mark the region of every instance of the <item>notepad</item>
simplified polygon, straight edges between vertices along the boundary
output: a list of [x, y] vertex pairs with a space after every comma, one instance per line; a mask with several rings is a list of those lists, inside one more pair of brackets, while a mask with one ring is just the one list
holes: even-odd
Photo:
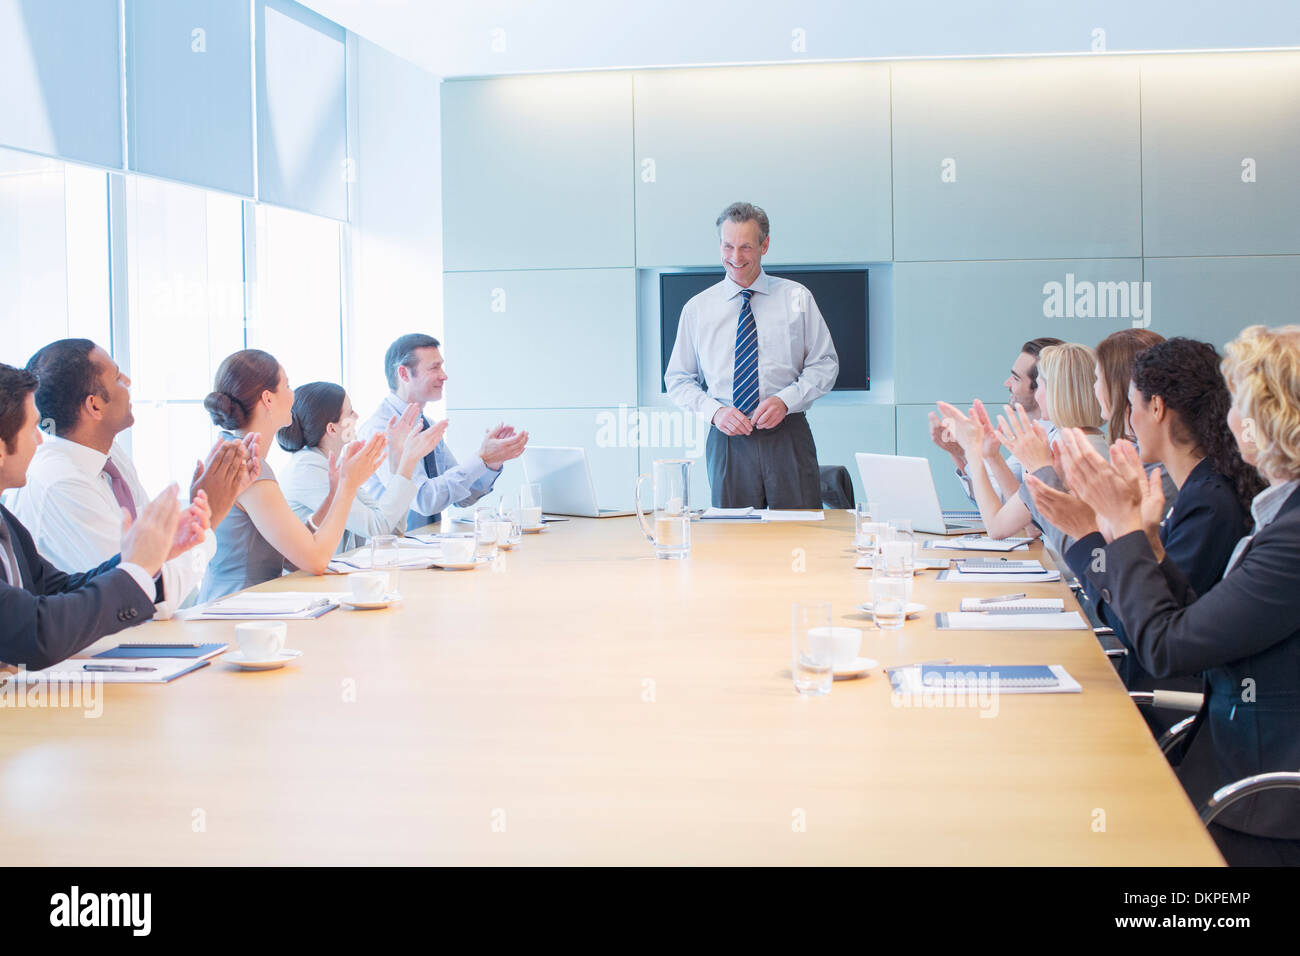
[[[437, 562], [442, 560], [443, 554], [441, 547], [421, 546], [410, 546], [399, 549], [400, 559], [395, 565], [399, 570], [404, 569], [419, 570], [433, 567]], [[348, 573], [373, 570], [372, 555], [368, 549], [361, 549], [342, 556], [337, 556], [329, 562], [328, 570], [338, 573]]]
[[1012, 613], [1057, 612], [1064, 611], [1064, 600], [1059, 598], [1036, 599], [1026, 598], [1013, 599], [1008, 601], [988, 602], [976, 597], [968, 597], [961, 600], [960, 610], [966, 612], [974, 611]]
[[700, 516], [700, 520], [708, 520], [731, 521], [735, 520], [750, 521], [763, 521], [763, 514], [753, 507], [733, 508], [719, 508], [711, 507], [704, 510]]
[[245, 592], [177, 613], [177, 617], [184, 620], [301, 620], [314, 619], [338, 607], [341, 600], [350, 596], [344, 593], [299, 592]]
[[128, 664], [124, 662], [119, 666], [152, 667], [152, 671], [86, 671], [86, 665], [111, 666], [94, 659], [69, 659], [45, 669], [32, 671], [22, 671], [12, 676], [15, 684], [26, 684], [44, 682], [84, 682], [92, 680], [108, 683], [167, 683], [181, 676], [210, 665], [211, 660], [195, 660], [153, 657], [133, 659]]
[[781, 510], [765, 509], [758, 513], [764, 520], [776, 522], [787, 521], [819, 521], [824, 520], [825, 515], [824, 511], [814, 510]]
[[993, 574], [1040, 573], [1045, 570], [1043, 566], [1039, 561], [1031, 559], [1019, 560], [1001, 558], [995, 559], [980, 558], [982, 559], [958, 559], [957, 568], [964, 573], [971, 574]]
[[957, 612], [943, 612], [936, 614], [936, 624], [941, 629], [968, 630], [1083, 630], [1088, 628], [1088, 624], [1077, 611], [1048, 611], [1035, 613], [1023, 612], [997, 613], [961, 611]]
[[939, 572], [936, 581], [947, 582], [987, 584], [992, 583], [1010, 583], [1019, 585], [1055, 582], [1060, 580], [1060, 572], [1054, 569], [1042, 571], [1038, 573], [988, 573], [984, 572], [970, 573], [964, 572], [959, 567]]
[[216, 656], [228, 649], [229, 643], [208, 643], [191, 646], [176, 645], [172, 646], [142, 643], [138, 644], [124, 643], [116, 647], [96, 654], [92, 658], [122, 659], [133, 660], [153, 658], [166, 658], [206, 660]]
[[1061, 665], [919, 665], [890, 671], [890, 679], [895, 691], [902, 694], [1037, 694], [1080, 693], [1082, 688]]
[[1027, 549], [1031, 538], [1014, 538], [996, 539], [981, 535], [967, 536], [948, 539], [926, 540], [923, 546], [928, 549], [1003, 552]]

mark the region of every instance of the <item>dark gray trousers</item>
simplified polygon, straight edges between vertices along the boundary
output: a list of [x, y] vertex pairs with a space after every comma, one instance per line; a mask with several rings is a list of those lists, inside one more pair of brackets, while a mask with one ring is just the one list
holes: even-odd
[[745, 507], [787, 509], [821, 509], [819, 471], [813, 436], [803, 413], [792, 413], [774, 429], [755, 429], [747, 436], [727, 436], [713, 425], [709, 433], [706, 446], [706, 460], [713, 507]]

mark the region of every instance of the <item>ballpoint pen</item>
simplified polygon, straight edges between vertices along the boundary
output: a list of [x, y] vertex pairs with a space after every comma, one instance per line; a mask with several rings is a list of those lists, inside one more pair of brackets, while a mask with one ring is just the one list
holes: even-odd
[[983, 604], [997, 603], [1026, 598], [1026, 593], [1011, 594], [979, 599], [977, 603]]
[[88, 664], [84, 666], [84, 670], [88, 672], [152, 672], [157, 670], [157, 667], [147, 666], [111, 665], [101, 664]]

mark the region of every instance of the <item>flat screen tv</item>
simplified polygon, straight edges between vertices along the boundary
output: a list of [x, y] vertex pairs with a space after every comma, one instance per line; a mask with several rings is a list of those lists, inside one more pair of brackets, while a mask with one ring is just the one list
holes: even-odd
[[[819, 270], [791, 268], [766, 270], [768, 274], [794, 280], [808, 288], [827, 324], [839, 359], [839, 374], [834, 389], [838, 391], [868, 390], [870, 386], [869, 368], [868, 269]], [[661, 329], [661, 368], [660, 389], [664, 389], [662, 378], [672, 352], [682, 309], [691, 297], [720, 281], [725, 275], [720, 271], [701, 272], [662, 273], [660, 277]]]

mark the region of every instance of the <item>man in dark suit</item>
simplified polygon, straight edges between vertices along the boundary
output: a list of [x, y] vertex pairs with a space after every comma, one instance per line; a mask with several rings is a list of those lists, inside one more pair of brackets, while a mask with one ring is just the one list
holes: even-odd
[[[0, 663], [38, 669], [56, 664], [102, 637], [151, 619], [155, 602], [164, 599], [159, 573], [163, 562], [202, 541], [211, 521], [205, 497], [200, 492], [188, 509], [180, 509], [174, 484], [146, 506], [124, 534], [121, 553], [90, 571], [69, 576], [39, 556], [29, 533], [9, 511], [0, 505]], [[25, 484], [26, 471], [41, 440], [34, 398], [36, 376], [0, 363], [0, 492]]]

